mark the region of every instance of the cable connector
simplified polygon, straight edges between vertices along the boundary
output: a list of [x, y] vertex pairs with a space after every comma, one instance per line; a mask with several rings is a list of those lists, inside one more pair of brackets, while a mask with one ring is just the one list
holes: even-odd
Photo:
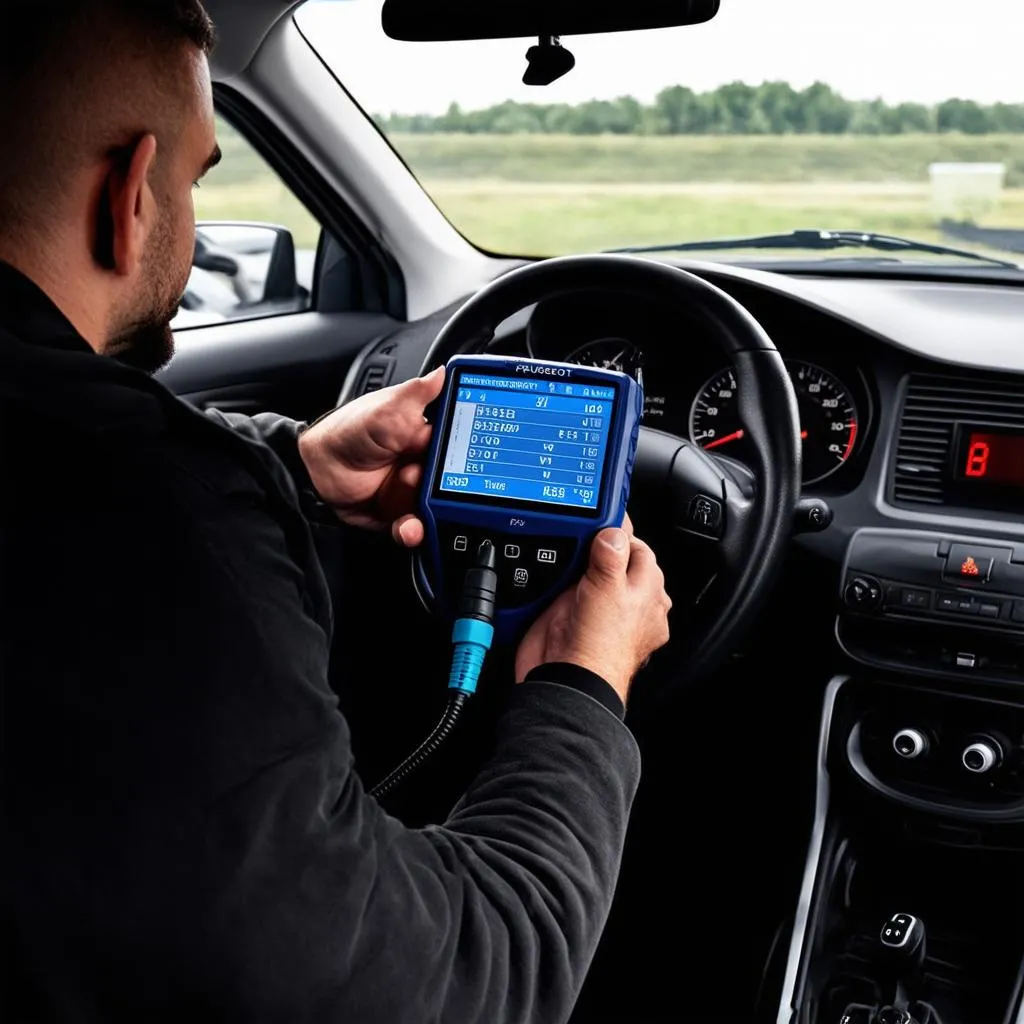
[[452, 637], [454, 645], [448, 688], [459, 690], [468, 695], [475, 693], [486, 655], [492, 644], [494, 633], [494, 626], [476, 619], [458, 619], [455, 624]]
[[480, 544], [473, 567], [468, 570], [460, 597], [452, 638], [454, 646], [449, 682], [450, 693], [444, 714], [426, 740], [384, 779], [369, 791], [380, 800], [421, 767], [444, 743], [456, 726], [465, 705], [476, 690], [486, 655], [492, 644], [494, 633], [493, 623], [497, 588], [496, 553], [493, 543], [486, 540]]
[[479, 547], [473, 567], [467, 572], [461, 593], [452, 636], [454, 647], [449, 683], [449, 688], [471, 695], [475, 693], [486, 655], [492, 644], [494, 635], [493, 623], [497, 590], [496, 549], [491, 541], [484, 540]]

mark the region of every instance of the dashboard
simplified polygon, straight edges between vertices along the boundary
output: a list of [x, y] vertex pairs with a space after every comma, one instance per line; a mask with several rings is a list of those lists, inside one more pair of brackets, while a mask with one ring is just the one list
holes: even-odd
[[[637, 378], [645, 390], [644, 425], [689, 439], [707, 450], [747, 462], [749, 446], [739, 412], [738, 386], [734, 372], [719, 352], [707, 324], [650, 304], [638, 310], [607, 294], [585, 294], [559, 298], [537, 306], [519, 341], [519, 355], [619, 370]], [[789, 330], [774, 339], [782, 352], [797, 396], [801, 425], [804, 485], [830, 491], [856, 485], [857, 470], [870, 437], [875, 403], [870, 373], [859, 345], [838, 343], [843, 332], [833, 327], [805, 334]]]
[[[1019, 274], [978, 276], [894, 268], [883, 275], [780, 271], [737, 265], [665, 259], [730, 293], [760, 324], [783, 355], [798, 399], [803, 455], [803, 497], [827, 505], [826, 528], [794, 534], [789, 562], [793, 590], [779, 596], [774, 611], [802, 608], [797, 646], [804, 642], [809, 614], [838, 641], [841, 651], [864, 665], [934, 677], [1017, 682], [1024, 677], [1024, 317], [1024, 282]], [[737, 383], [708, 323], [695, 311], [663, 306], [643, 296], [592, 290], [553, 297], [510, 317], [495, 330], [489, 351], [622, 369], [642, 382], [645, 392], [644, 427], [688, 439], [716, 457], [743, 463], [747, 451], [745, 427], [738, 414]], [[342, 400], [360, 393], [364, 382], [404, 379], [418, 373], [428, 346], [453, 309], [399, 345], [391, 335], [368, 347], [351, 372]]]

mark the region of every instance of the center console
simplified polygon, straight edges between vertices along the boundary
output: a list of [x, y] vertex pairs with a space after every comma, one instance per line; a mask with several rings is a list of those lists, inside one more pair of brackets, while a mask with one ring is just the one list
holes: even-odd
[[841, 579], [835, 635], [858, 669], [828, 685], [821, 724], [815, 821], [788, 956], [776, 1024], [1024, 1024], [1024, 557], [1024, 546], [1016, 542], [909, 531], [863, 530], [851, 539]]

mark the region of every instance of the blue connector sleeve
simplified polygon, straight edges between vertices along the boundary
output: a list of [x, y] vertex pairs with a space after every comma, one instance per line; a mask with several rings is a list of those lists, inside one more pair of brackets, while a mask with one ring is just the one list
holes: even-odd
[[472, 618], [462, 618], [455, 621], [452, 637], [454, 648], [448, 688], [459, 690], [467, 695], [475, 693], [486, 655], [493, 641], [494, 629], [491, 624]]

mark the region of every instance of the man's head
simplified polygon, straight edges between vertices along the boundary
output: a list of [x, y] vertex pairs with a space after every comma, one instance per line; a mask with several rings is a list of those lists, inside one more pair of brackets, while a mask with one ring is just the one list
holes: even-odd
[[218, 158], [208, 60], [214, 30], [199, 0], [0, 0], [0, 258], [20, 269], [45, 290], [95, 350], [152, 372], [167, 362], [174, 350], [170, 324], [186, 287], [194, 248], [193, 187]]

